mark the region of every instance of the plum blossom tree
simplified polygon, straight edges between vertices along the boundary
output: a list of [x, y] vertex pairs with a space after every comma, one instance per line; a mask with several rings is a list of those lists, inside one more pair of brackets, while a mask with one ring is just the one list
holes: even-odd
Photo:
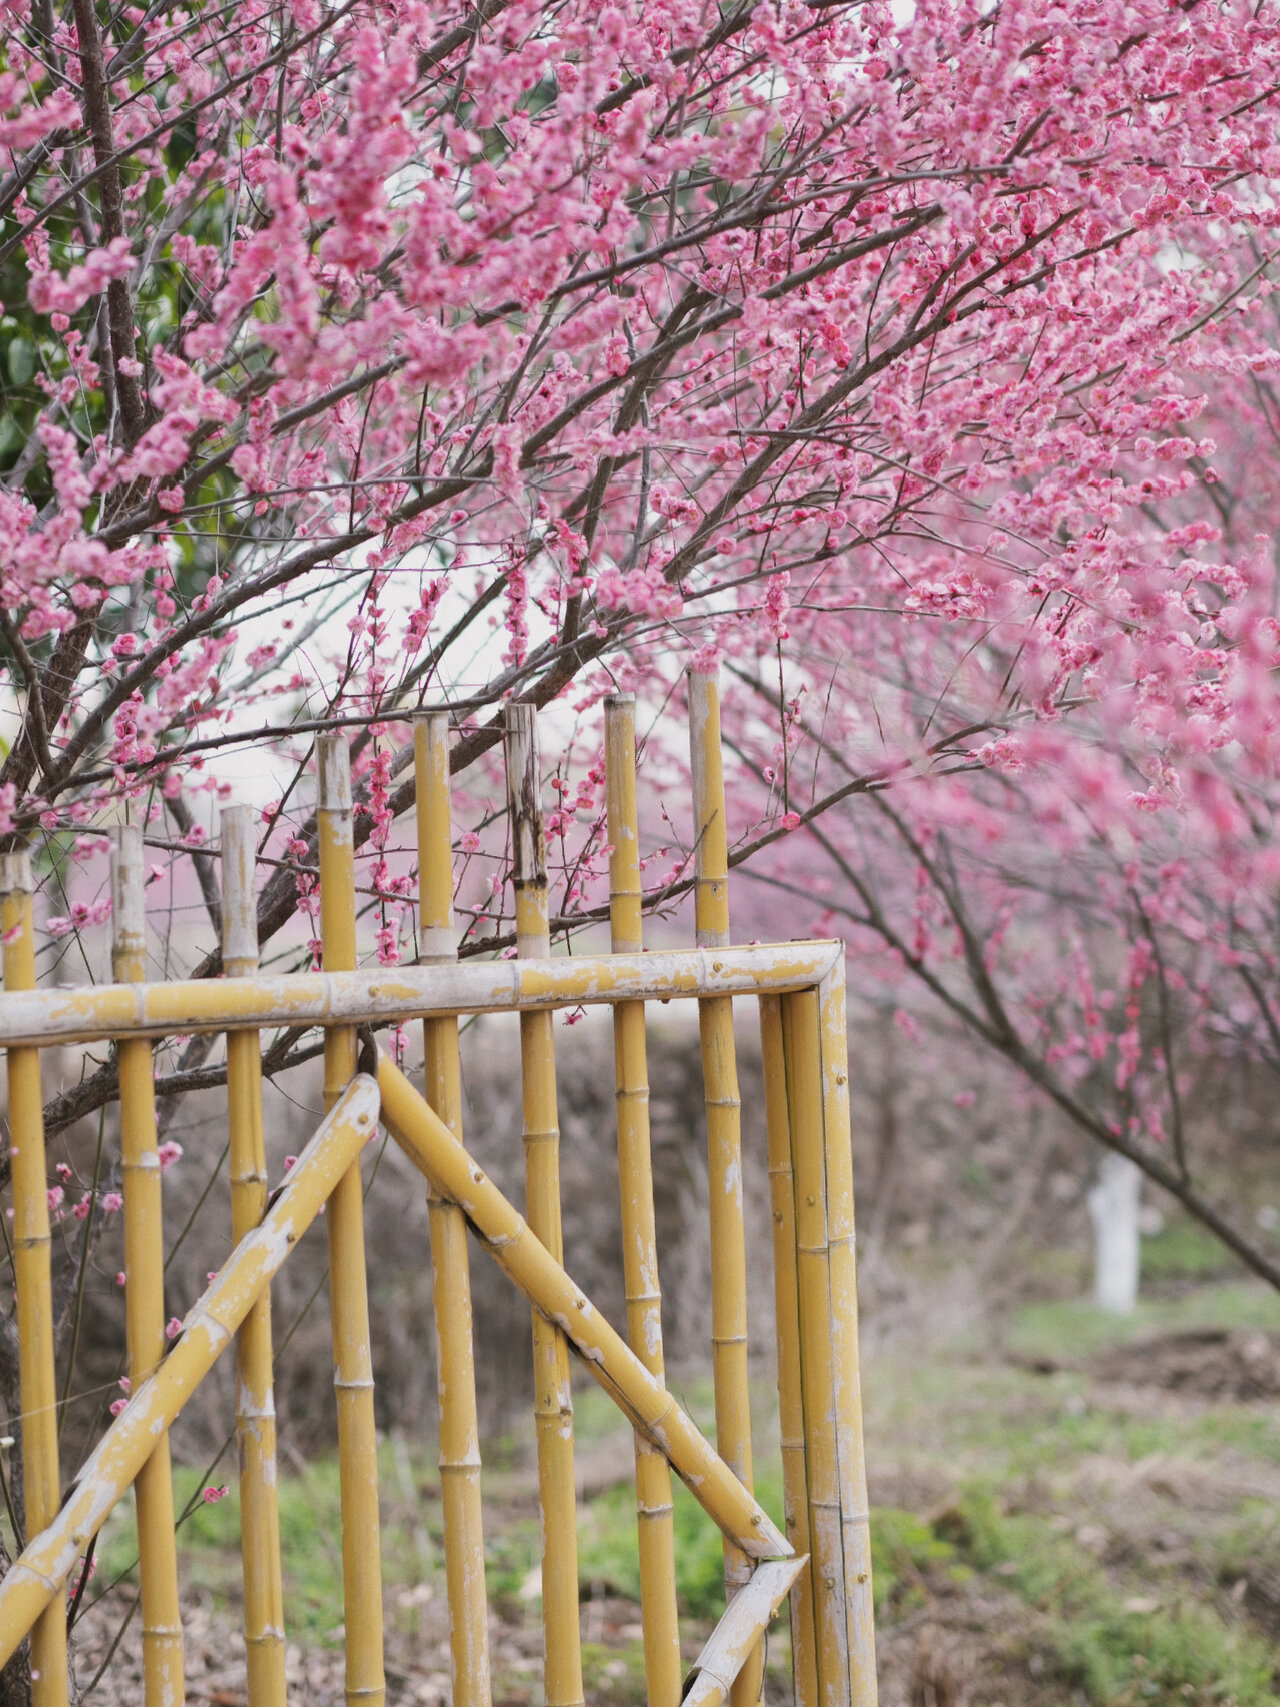
[[[738, 669], [755, 699], [778, 706], [771, 738], [758, 729], [742, 748], [767, 786], [803, 775], [806, 851], [757, 861], [753, 874], [802, 905], [807, 930], [842, 930], [881, 1001], [913, 984], [1115, 1156], [1133, 1161], [1274, 1286], [1280, 1279], [1274, 1244], [1258, 1236], [1248, 1201], [1233, 1202], [1186, 1109], [1198, 1075], [1210, 1062], [1242, 1058], [1268, 1077], [1280, 1070], [1276, 933], [1275, 613], [1274, 502], [1274, 318], [1263, 295], [1200, 340], [1193, 367], [1174, 347], [1169, 365], [1200, 398], [1200, 424], [1215, 436], [1214, 460], [1178, 491], [1153, 494], [1129, 454], [1117, 458], [1114, 475], [1136, 509], [1120, 573], [1058, 603], [1060, 653], [1044, 662], [1054, 701], [1029, 707], [1018, 687], [1025, 636], [974, 604], [948, 611], [949, 645], [928, 632], [919, 584], [906, 598], [891, 677], [878, 662], [875, 697], [842, 724], [834, 695], [813, 703], [804, 691], [831, 679], [830, 631], [822, 625], [789, 641], [785, 691], [773, 664]], [[931, 738], [942, 706], [977, 734], [949, 747]], [[1129, 609], [1104, 636], [1097, 627], [1098, 599], [1117, 592]], [[1174, 542], [1182, 578], [1157, 585], [1150, 564]], [[810, 814], [811, 799], [833, 798], [843, 777], [847, 797], [830, 815]], [[899, 786], [928, 766], [927, 787]]]
[[[976, 1027], [1062, 1102], [1104, 1064], [1112, 1083], [1095, 1134], [1181, 1181], [1172, 1009], [1274, 1051], [1274, 567], [1265, 538], [1277, 409], [1271, 393], [1280, 29], [1272, 8], [1231, 0], [916, 0], [657, 0], [539, 6], [527, 0], [243, 0], [235, 6], [3, 3], [0, 280], [7, 367], [0, 437], [0, 630], [16, 725], [0, 774], [0, 833], [51, 851], [50, 932], [91, 927], [102, 815], [132, 801], [161, 852], [190, 861], [216, 917], [201, 806], [227, 787], [219, 756], [256, 744], [283, 778], [263, 820], [262, 946], [306, 957], [314, 898], [314, 827], [300, 782], [317, 729], [349, 725], [361, 783], [365, 889], [383, 959], [411, 952], [410, 881], [391, 828], [411, 799], [404, 720], [427, 701], [454, 708], [466, 854], [489, 873], [463, 952], [508, 946], [491, 774], [507, 697], [584, 712], [615, 684], [661, 705], [686, 661], [727, 668], [739, 858], [793, 884], [802, 840], [829, 861], [829, 913], [954, 1005], [959, 977]], [[557, 768], [561, 930], [591, 921], [602, 848], [600, 755], [577, 738]], [[112, 1097], [109, 1063], [48, 1109], [55, 1130]], [[648, 862], [655, 905], [685, 882], [687, 826]], [[161, 1086], [175, 1092], [218, 1077], [196, 1042]], [[301, 1059], [310, 1045], [287, 1035], [270, 1045], [268, 1071]]]

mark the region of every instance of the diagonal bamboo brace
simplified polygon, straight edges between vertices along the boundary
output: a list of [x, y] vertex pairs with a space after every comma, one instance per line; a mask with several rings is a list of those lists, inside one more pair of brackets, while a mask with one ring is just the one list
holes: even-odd
[[745, 1585], [741, 1586], [699, 1655], [683, 1699], [683, 1707], [719, 1707], [757, 1650], [764, 1635], [777, 1610], [808, 1563], [808, 1555], [797, 1558], [768, 1561], [757, 1566]]
[[138, 1388], [82, 1468], [73, 1491], [52, 1524], [31, 1540], [0, 1584], [0, 1667], [11, 1657], [37, 1617], [64, 1584], [81, 1553], [138, 1474], [156, 1444], [223, 1351], [345, 1172], [355, 1163], [376, 1126], [379, 1104], [378, 1087], [367, 1075], [356, 1077], [307, 1145], [266, 1218], [241, 1243], [185, 1319], [181, 1336], [154, 1374]]
[[752, 1558], [789, 1558], [793, 1550], [776, 1526], [674, 1400], [661, 1381], [651, 1374], [535, 1237], [521, 1217], [390, 1059], [380, 1055], [377, 1070], [384, 1124], [438, 1192], [459, 1204], [493, 1257], [540, 1313], [565, 1333], [589, 1371], [633, 1423], [657, 1446], [714, 1522]]

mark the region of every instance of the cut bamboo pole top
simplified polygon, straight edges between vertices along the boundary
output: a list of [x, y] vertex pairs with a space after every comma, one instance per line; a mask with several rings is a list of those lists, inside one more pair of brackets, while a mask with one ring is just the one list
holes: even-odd
[[252, 808], [242, 805], [222, 809], [220, 835], [223, 869], [222, 949], [223, 965], [230, 977], [251, 976], [256, 973], [259, 949], [255, 903], [256, 849]]
[[145, 977], [146, 940], [145, 878], [143, 867], [143, 838], [141, 825], [131, 824], [119, 827], [114, 834], [111, 849], [112, 939], [112, 965], [114, 978], [123, 983], [138, 983]]
[[416, 822], [419, 857], [419, 946], [421, 962], [454, 962], [457, 958], [457, 939], [453, 907], [453, 874], [451, 844], [448, 712], [437, 710], [423, 714], [414, 724], [415, 773], [419, 780], [416, 792]]

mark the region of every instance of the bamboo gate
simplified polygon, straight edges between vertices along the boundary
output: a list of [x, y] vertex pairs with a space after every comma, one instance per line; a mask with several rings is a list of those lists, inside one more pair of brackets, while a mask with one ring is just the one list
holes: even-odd
[[[196, 1386], [234, 1341], [249, 1707], [284, 1707], [286, 1609], [277, 1510], [270, 1281], [326, 1204], [341, 1492], [346, 1692], [349, 1707], [382, 1707], [385, 1697], [377, 1464], [359, 1159], [380, 1121], [426, 1177], [439, 1380], [439, 1441], [454, 1707], [491, 1707], [479, 1452], [467, 1245], [471, 1234], [532, 1304], [547, 1707], [582, 1704], [570, 1353], [575, 1355], [634, 1425], [645, 1681], [650, 1707], [747, 1707], [762, 1695], [764, 1631], [788, 1598], [797, 1707], [873, 1707], [875, 1679], [866, 1483], [862, 1449], [842, 947], [824, 941], [730, 947], [724, 798], [715, 678], [690, 675], [697, 948], [644, 953], [637, 830], [634, 707], [626, 695], [605, 703], [612, 954], [552, 958], [534, 707], [507, 707], [506, 753], [519, 943], [515, 960], [458, 963], [454, 926], [447, 714], [426, 713], [414, 728], [422, 951], [417, 967], [357, 968], [352, 799], [347, 748], [338, 735], [318, 741], [318, 827], [323, 955], [319, 974], [259, 975], [250, 809], [222, 813], [223, 980], [147, 983], [141, 829], [113, 833], [113, 984], [67, 991], [36, 989], [30, 857], [0, 859], [4, 992], [0, 999], [0, 1044], [7, 1050], [27, 1543], [0, 1585], [0, 1665], [29, 1637], [34, 1707], [68, 1703], [66, 1586], [78, 1561], [130, 1484], [136, 1489], [146, 1707], [174, 1707], [185, 1698], [169, 1428]], [[62, 1495], [59, 1476], [50, 1246], [39, 1049], [114, 1039], [120, 1077], [129, 1399]], [[709, 1153], [715, 1448], [665, 1388], [648, 1112], [645, 1002], [698, 1002]], [[155, 1039], [200, 1031], [225, 1033], [234, 1251], [166, 1342], [161, 1207], [152, 1054]], [[605, 1320], [566, 1270], [562, 1248], [553, 1013], [588, 1002], [613, 1009], [626, 1337]], [[778, 1394], [786, 1511], [785, 1535], [752, 1496], [740, 1111], [733, 1027], [734, 996], [759, 1000], [776, 1295]], [[458, 1016], [501, 1010], [519, 1012], [527, 1202], [523, 1219], [463, 1148]], [[276, 1194], [267, 1196], [258, 1032], [279, 1025], [324, 1028], [324, 1119]], [[727, 1610], [686, 1678], [677, 1613], [671, 1473], [675, 1472], [724, 1534]], [[423, 1021], [425, 1084], [417, 1089], [364, 1030], [413, 1018]]]

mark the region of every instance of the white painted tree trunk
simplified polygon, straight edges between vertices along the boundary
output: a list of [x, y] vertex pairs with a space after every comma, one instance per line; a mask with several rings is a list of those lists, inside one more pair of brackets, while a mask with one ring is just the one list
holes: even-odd
[[1137, 1302], [1140, 1260], [1139, 1206], [1141, 1171], [1130, 1159], [1109, 1151], [1101, 1159], [1097, 1181], [1088, 1195], [1095, 1236], [1095, 1301], [1099, 1308], [1118, 1314], [1131, 1314]]

